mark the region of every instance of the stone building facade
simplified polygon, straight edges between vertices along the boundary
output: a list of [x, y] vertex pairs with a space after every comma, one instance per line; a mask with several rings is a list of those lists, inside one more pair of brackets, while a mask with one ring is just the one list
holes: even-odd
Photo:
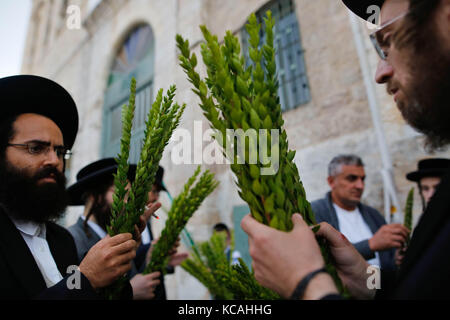
[[[153, 98], [159, 88], [168, 89], [171, 84], [177, 85], [177, 101], [186, 103], [187, 107], [180, 126], [194, 133], [194, 121], [202, 121], [202, 131], [207, 130], [208, 124], [200, 110], [196, 96], [190, 91], [190, 85], [177, 61], [176, 33], [190, 40], [192, 50], [199, 56], [202, 37], [199, 25], [204, 24], [221, 39], [228, 29], [241, 38], [243, 28], [250, 14], [280, 2], [289, 7], [298, 25], [308, 93], [307, 101], [284, 112], [285, 125], [291, 149], [297, 150], [296, 160], [309, 200], [314, 200], [323, 196], [328, 189], [326, 181], [328, 161], [338, 153], [354, 153], [361, 156], [366, 165], [366, 189], [362, 200], [384, 212], [384, 190], [381, 172], [386, 151], [392, 165], [392, 175], [400, 203], [404, 203], [411, 184], [404, 178], [407, 172], [415, 170], [418, 159], [430, 157], [423, 148], [420, 136], [406, 125], [391, 98], [387, 95], [383, 86], [369, 85], [364, 80], [364, 73], [374, 75], [378, 57], [366, 37], [369, 30], [362, 22], [354, 23], [341, 1], [317, 0], [272, 0], [102, 0], [34, 0], [21, 73], [46, 76], [62, 84], [73, 96], [78, 106], [80, 126], [69, 167], [69, 182], [74, 182], [76, 172], [86, 164], [108, 154], [105, 148], [105, 124], [106, 108], [114, 65], [130, 35], [140, 26], [148, 26], [151, 31], [151, 65], [150, 94]], [[187, 228], [197, 242], [209, 239], [213, 223], [223, 221], [237, 230], [239, 223], [239, 208], [244, 204], [238, 194], [228, 165], [203, 165], [215, 173], [220, 185], [193, 217]], [[209, 295], [201, 285], [181, 269], [177, 268], [176, 274], [167, 276], [168, 299], [208, 299]], [[176, 195], [190, 175], [194, 172], [196, 164], [175, 165], [171, 160], [170, 144], [161, 161], [166, 170], [164, 181], [172, 195]], [[74, 222], [81, 209], [71, 207], [64, 222], [67, 226]], [[383, 152], [375, 129], [376, 125], [382, 129], [381, 143], [386, 147]], [[171, 204], [167, 195], [162, 194], [161, 201], [166, 208]], [[153, 225], [156, 235], [162, 229], [163, 221]], [[419, 216], [420, 204], [416, 200], [415, 222]], [[369, 103], [376, 105], [377, 111], [371, 113]], [[201, 152], [201, 146], [196, 145], [192, 152]], [[432, 156], [450, 156], [448, 152]]]

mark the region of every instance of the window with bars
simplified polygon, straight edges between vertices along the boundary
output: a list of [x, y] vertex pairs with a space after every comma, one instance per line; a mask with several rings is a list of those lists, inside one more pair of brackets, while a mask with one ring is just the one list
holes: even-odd
[[[274, 19], [276, 23], [274, 29], [274, 43], [276, 50], [276, 58], [279, 87], [278, 94], [279, 94], [282, 111], [290, 110], [309, 102], [311, 98], [304, 57], [304, 51], [302, 47], [300, 31], [295, 10], [295, 5], [293, 0], [278, 0], [271, 1], [255, 13], [258, 20], [262, 26], [261, 31], [261, 43], [265, 40], [264, 27], [264, 18], [267, 11], [271, 10]], [[248, 34], [244, 27], [242, 30], [242, 42], [245, 54], [246, 61], [250, 64], [250, 59], [247, 52], [248, 44]]]
[[132, 31], [117, 54], [110, 72], [107, 89], [105, 95], [103, 123], [103, 140], [101, 153], [103, 157], [114, 157], [120, 152], [120, 143], [122, 124], [122, 109], [123, 105], [128, 103], [130, 82], [132, 77], [135, 77], [137, 82], [136, 97], [136, 107], [133, 122], [129, 161], [137, 164], [142, 146], [142, 142], [145, 132], [145, 121], [153, 100], [153, 77], [154, 43], [152, 29], [147, 25], [137, 27]]

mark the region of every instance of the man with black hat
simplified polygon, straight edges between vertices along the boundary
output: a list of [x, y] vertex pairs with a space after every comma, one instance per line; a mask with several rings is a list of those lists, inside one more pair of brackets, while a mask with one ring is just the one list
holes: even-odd
[[[108, 285], [130, 269], [132, 260], [135, 255], [136, 243], [131, 234], [121, 234], [114, 237], [107, 237], [91, 249], [79, 265], [74, 241], [69, 232], [51, 221], [61, 216], [67, 205], [64, 170], [66, 157], [70, 155], [70, 150], [74, 143], [78, 128], [78, 115], [75, 103], [68, 92], [54, 81], [37, 76], [20, 75], [0, 79], [0, 95], [2, 99], [0, 112], [0, 299], [30, 299], [37, 298], [60, 299], [93, 299], [100, 298], [96, 290]], [[123, 296], [130, 296], [131, 287], [127, 286]]]
[[432, 158], [430, 159], [423, 159], [418, 162], [418, 170], [407, 174], [406, 178], [410, 181], [416, 182], [418, 184], [419, 192], [421, 199], [423, 207], [424, 212], [427, 206], [438, 187], [444, 174], [449, 170], [450, 166], [450, 159], [440, 158]]
[[[434, 158], [430, 159], [423, 159], [418, 162], [418, 170], [407, 174], [406, 177], [409, 180], [417, 183], [422, 205], [422, 212], [425, 212], [425, 209], [435, 193], [440, 183], [443, 176], [450, 167], [450, 160], [442, 158]], [[396, 252], [395, 258], [397, 266], [400, 266], [403, 260], [406, 250], [406, 246], [405, 246]]]
[[[373, 4], [381, 8], [381, 26], [370, 36], [380, 57], [375, 79], [379, 83], [386, 83], [388, 93], [393, 95], [398, 107], [406, 121], [413, 127], [425, 135], [429, 149], [444, 147], [450, 143], [450, 0], [342, 0], [348, 8], [363, 19], [368, 19], [373, 13]], [[242, 220], [241, 226], [249, 236], [249, 244], [256, 279], [263, 285], [276, 291], [284, 297], [296, 299], [311, 299], [336, 298], [337, 289], [331, 277], [324, 268], [324, 261], [315, 237], [320, 236], [327, 240], [339, 275], [352, 296], [356, 298], [374, 298], [378, 286], [368, 282], [372, 275], [365, 260], [345, 237], [327, 223], [321, 223], [318, 232], [314, 234], [298, 213], [292, 216], [294, 227], [289, 233], [279, 231], [259, 223], [249, 215]], [[416, 227], [398, 275], [381, 273], [381, 290], [377, 296], [395, 299], [437, 299], [450, 298], [450, 278], [447, 273], [450, 268], [450, 198], [450, 170], [446, 171], [436, 192]]]
[[[70, 200], [70, 205], [84, 205], [84, 213], [74, 225], [70, 226], [69, 230], [74, 238], [78, 250], [79, 260], [83, 259], [84, 255], [99, 241], [107, 235], [106, 231], [111, 219], [111, 206], [113, 201], [114, 185], [114, 174], [117, 170], [117, 162], [112, 158], [105, 158], [89, 164], [81, 169], [77, 174], [77, 181], [67, 189]], [[133, 299], [139, 300], [146, 299], [167, 299], [162, 275], [158, 272], [145, 275], [141, 274], [146, 265], [150, 254], [150, 244], [153, 239], [151, 231], [150, 217], [141, 235], [141, 243], [137, 250], [136, 256], [133, 262], [132, 267], [128, 274], [133, 291]], [[155, 182], [148, 196], [148, 206], [154, 208], [160, 208], [158, 200], [160, 190], [166, 190], [162, 182], [164, 169], [160, 165], [155, 176]], [[129, 165], [128, 179], [130, 183], [134, 181], [136, 172], [136, 164]], [[179, 260], [175, 249], [170, 261]], [[168, 271], [173, 273], [173, 267]]]
[[[68, 192], [70, 200], [69, 205], [84, 205], [84, 213], [75, 224], [69, 227], [69, 231], [74, 238], [78, 253], [80, 262], [89, 250], [97, 243], [107, 235], [107, 228], [110, 224], [111, 216], [111, 208], [113, 200], [114, 188], [114, 178], [113, 174], [117, 171], [117, 164], [114, 158], [105, 158], [89, 164], [80, 170], [77, 174], [77, 181], [68, 188]], [[160, 274], [159, 272], [152, 273], [147, 275], [139, 274], [138, 269], [143, 260], [142, 258], [136, 265], [136, 260], [139, 255], [145, 256], [146, 252], [138, 253], [128, 274], [133, 291], [133, 299], [137, 300], [148, 299], [153, 299], [155, 295], [154, 291], [159, 282], [158, 278]], [[129, 166], [128, 181], [133, 182], [135, 177], [136, 165], [132, 164]], [[159, 207], [160, 204], [155, 202], [155, 205]]]

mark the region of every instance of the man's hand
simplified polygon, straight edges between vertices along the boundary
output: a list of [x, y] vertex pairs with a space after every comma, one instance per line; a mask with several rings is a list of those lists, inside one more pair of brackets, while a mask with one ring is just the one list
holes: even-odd
[[337, 272], [343, 283], [347, 288], [352, 296], [358, 299], [370, 299], [374, 297], [376, 291], [367, 288], [367, 280], [369, 276], [367, 273], [367, 269], [369, 265], [366, 261], [344, 235], [327, 223], [320, 223], [320, 227], [316, 234], [316, 236], [326, 239], [328, 243], [330, 251], [334, 259]]
[[142, 274], [138, 274], [133, 277], [130, 281], [133, 291], [133, 300], [147, 300], [155, 298], [155, 288], [161, 281], [157, 278], [160, 276], [160, 272], [157, 271], [146, 275]]
[[372, 251], [380, 251], [387, 250], [393, 248], [401, 248], [406, 241], [409, 233], [410, 232], [407, 228], [400, 224], [388, 224], [382, 226], [373, 236], [369, 241], [369, 246]]
[[[290, 297], [300, 280], [304, 278], [307, 274], [324, 266], [324, 261], [314, 234], [299, 214], [294, 214], [292, 220], [294, 224], [294, 229], [290, 232], [284, 232], [264, 225], [258, 222], [249, 215], [243, 218], [241, 225], [242, 229], [249, 235], [249, 252], [253, 259], [253, 269], [255, 273], [255, 278], [264, 286], [277, 292], [282, 296], [286, 298]], [[330, 275], [322, 274], [314, 278], [308, 286], [304, 298], [307, 299], [318, 299], [328, 294], [338, 292]]]
[[[169, 260], [168, 265], [175, 267], [179, 265], [188, 257], [188, 253], [177, 253], [178, 248], [180, 244], [180, 239], [179, 237], [177, 241], [175, 244], [171, 249], [169, 252]], [[147, 252], [145, 261], [146, 265], [150, 262], [152, 253], [154, 246], [159, 240], [161, 238], [155, 238], [151, 243], [150, 249]]]
[[141, 216], [140, 219], [140, 223], [139, 228], [141, 233], [143, 232], [149, 220], [157, 210], [161, 207], [161, 203], [159, 202], [155, 202], [151, 203], [148, 203], [144, 212]]
[[143, 214], [139, 217], [139, 221], [138, 225], [135, 225], [134, 230], [134, 239], [136, 240], [137, 244], [137, 248], [140, 246], [141, 242], [141, 235], [144, 230], [145, 230], [148, 221], [157, 210], [161, 207], [161, 203], [157, 202], [153, 202], [155, 203], [149, 203], [146, 207], [146, 209]]
[[175, 253], [170, 256], [168, 264], [169, 265], [173, 267], [179, 266], [188, 256], [189, 254], [185, 252], [181, 253]]
[[90, 281], [91, 286], [95, 289], [107, 286], [131, 269], [131, 261], [135, 258], [136, 252], [136, 241], [132, 239], [132, 236], [129, 232], [124, 234], [120, 234], [113, 237], [107, 236], [98, 242], [90, 249], [85, 257], [82, 261], [79, 267], [80, 271]]

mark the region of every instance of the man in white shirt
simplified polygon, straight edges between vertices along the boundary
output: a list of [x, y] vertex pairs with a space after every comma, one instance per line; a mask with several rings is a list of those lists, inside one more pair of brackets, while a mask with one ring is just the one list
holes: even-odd
[[362, 160], [357, 155], [340, 155], [333, 158], [328, 167], [328, 183], [331, 189], [324, 198], [311, 203], [317, 222], [327, 222], [342, 233], [371, 265], [375, 265], [384, 269], [391, 270], [395, 268], [394, 256], [396, 248], [401, 248], [409, 231], [403, 226], [399, 224], [387, 224], [381, 214], [375, 209], [360, 203], [364, 188], [365, 172]]

